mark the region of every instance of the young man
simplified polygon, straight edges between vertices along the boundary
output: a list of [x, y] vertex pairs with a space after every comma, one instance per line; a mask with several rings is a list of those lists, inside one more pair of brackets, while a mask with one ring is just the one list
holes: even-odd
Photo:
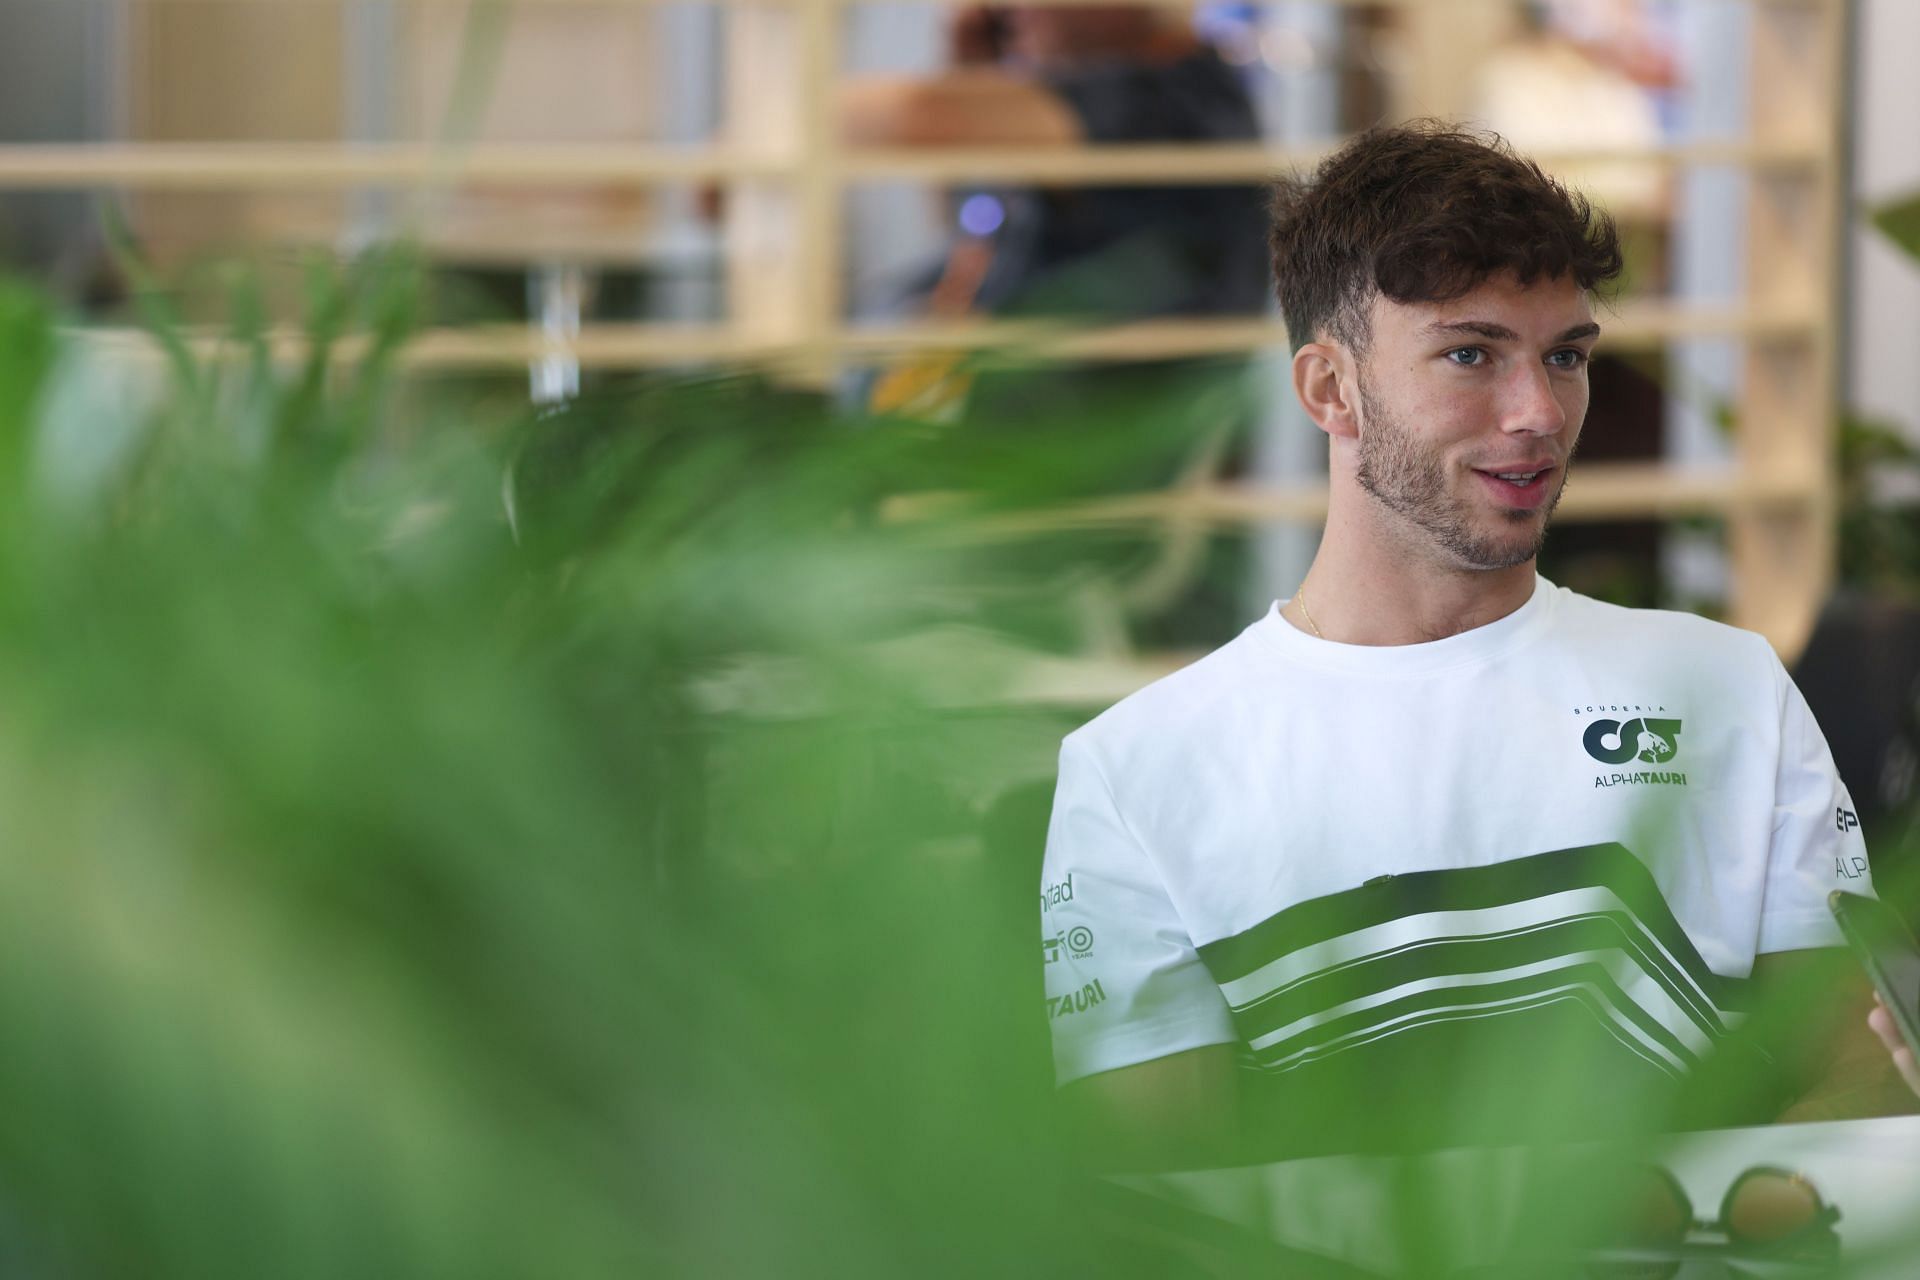
[[1300, 401], [1330, 440], [1329, 518], [1318, 554], [1295, 595], [1209, 657], [1127, 699], [1065, 740], [1042, 880], [1043, 954], [1058, 1079], [1096, 1162], [1197, 1165], [1315, 1151], [1590, 1136], [1627, 1126], [1742, 1121], [1883, 1105], [1861, 1078], [1885, 1067], [1864, 1025], [1865, 987], [1828, 960], [1840, 940], [1823, 901], [1830, 888], [1868, 889], [1867, 855], [1819, 729], [1765, 640], [1688, 614], [1618, 609], [1553, 587], [1533, 567], [1586, 416], [1588, 357], [1600, 334], [1590, 296], [1622, 267], [1613, 224], [1497, 141], [1428, 125], [1369, 132], [1275, 195], [1270, 242]]

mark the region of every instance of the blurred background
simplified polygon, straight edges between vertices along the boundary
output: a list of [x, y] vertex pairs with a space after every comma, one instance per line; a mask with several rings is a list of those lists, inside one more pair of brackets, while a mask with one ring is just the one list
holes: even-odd
[[[405, 237], [420, 244], [435, 281], [435, 301], [406, 361], [423, 374], [528, 375], [530, 396], [546, 402], [625, 374], [753, 363], [859, 402], [937, 413], [939, 358], [1008, 346], [1087, 364], [1237, 358], [1258, 390], [1248, 424], [1179, 501], [1133, 513], [1180, 534], [1197, 576], [1215, 575], [1223, 611], [1150, 639], [1194, 648], [1295, 580], [1312, 555], [1322, 449], [1289, 403], [1262, 265], [1258, 184], [1372, 122], [1432, 114], [1490, 126], [1598, 199], [1627, 227], [1631, 266], [1596, 384], [1588, 469], [1564, 509], [1568, 528], [1549, 570], [1581, 590], [1725, 614], [1798, 654], [1833, 583], [1842, 479], [1833, 460], [1843, 408], [1910, 434], [1919, 393], [1901, 343], [1915, 316], [1913, 267], [1861, 212], [1920, 178], [1901, 126], [1914, 105], [1896, 61], [1915, 42], [1909, 5], [1798, 0], [1574, 0], [965, 9], [929, 4], [682, 4], [596, 0], [3, 0], [9, 38], [0, 52], [0, 249], [14, 268], [102, 328], [127, 320], [128, 283], [103, 242], [109, 211], [149, 260], [169, 273], [233, 254], [350, 253]], [[1040, 344], [1009, 321], [1065, 317]], [[218, 306], [201, 297], [182, 319], [217, 325]]]
[[[1325, 443], [1294, 405], [1266, 265], [1262, 184], [1373, 123], [1436, 115], [1493, 128], [1620, 220], [1629, 262], [1592, 375], [1594, 408], [1542, 572], [1592, 596], [1703, 612], [1765, 633], [1797, 673], [1862, 812], [1883, 891], [1912, 909], [1920, 705], [1920, 140], [1920, 7], [1903, 0], [1485, 0], [997, 8], [828, 0], [0, 0], [0, 202], [8, 540], [0, 575], [17, 761], [15, 1025], [48, 1049], [12, 1070], [16, 1112], [56, 1118], [0, 1144], [0, 1190], [20, 1205], [14, 1271], [85, 1274], [543, 1273], [1069, 1270], [1086, 1242], [1060, 1232], [1031, 898], [1059, 735], [1237, 631], [1305, 572], [1324, 511]], [[907, 1148], [950, 1156], [916, 1193], [898, 1180]]]
[[[1325, 448], [1286, 394], [1285, 349], [1265, 280], [1260, 183], [1374, 122], [1438, 115], [1491, 127], [1603, 204], [1625, 227], [1630, 263], [1594, 381], [1593, 425], [1544, 570], [1574, 588], [1626, 603], [1698, 609], [1759, 630], [1799, 660], [1837, 586], [1911, 591], [1920, 553], [1889, 514], [1919, 497], [1905, 451], [1920, 428], [1920, 378], [1906, 347], [1920, 315], [1920, 279], [1901, 245], [1900, 201], [1920, 180], [1906, 125], [1920, 105], [1899, 60], [1920, 41], [1911, 6], [1887, 0], [1484, 0], [1195, 6], [641, 3], [619, 0], [0, 0], [0, 256], [104, 341], [138, 315], [107, 230], [115, 226], [176, 292], [189, 338], [231, 321], [206, 265], [417, 244], [432, 284], [406, 370], [555, 404], [597, 386], [746, 365], [833, 395], [840, 406], [931, 419], [994, 416], [995, 394], [956, 369], [985, 352], [1060, 365], [1044, 393], [1067, 405], [1104, 377], [1207, 364], [1240, 377], [1245, 396], [1164, 488], [1096, 514], [1159, 545], [1158, 569], [1087, 626], [1085, 655], [1127, 665], [1097, 676], [1113, 697], [1220, 639], [1300, 577], [1314, 550]], [[1914, 767], [1905, 753], [1871, 780], [1850, 768], [1854, 792], [1904, 798]], [[282, 344], [299, 340], [287, 289], [266, 289], [264, 322]], [[1904, 697], [1914, 673], [1901, 666], [1884, 686]]]

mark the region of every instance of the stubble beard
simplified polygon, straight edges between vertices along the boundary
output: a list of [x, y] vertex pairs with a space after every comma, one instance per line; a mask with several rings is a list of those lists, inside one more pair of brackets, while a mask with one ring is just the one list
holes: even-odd
[[1370, 388], [1363, 372], [1358, 384], [1366, 421], [1358, 446], [1357, 480], [1364, 491], [1424, 534], [1444, 556], [1464, 568], [1485, 571], [1509, 569], [1534, 559], [1543, 545], [1552, 513], [1565, 487], [1566, 469], [1562, 468], [1559, 485], [1543, 507], [1536, 510], [1506, 509], [1498, 514], [1513, 530], [1507, 537], [1483, 532], [1476, 526], [1476, 508], [1470, 501], [1450, 495], [1445, 462], [1436, 454], [1423, 449], [1403, 421]]

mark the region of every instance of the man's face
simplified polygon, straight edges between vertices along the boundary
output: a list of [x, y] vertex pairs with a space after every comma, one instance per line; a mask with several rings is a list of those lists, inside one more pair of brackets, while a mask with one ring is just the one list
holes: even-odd
[[1361, 402], [1356, 479], [1403, 535], [1410, 532], [1459, 568], [1487, 570], [1510, 568], [1531, 561], [1541, 546], [1550, 514], [1559, 497], [1588, 404], [1587, 358], [1598, 332], [1585, 293], [1569, 278], [1523, 286], [1504, 274], [1448, 302], [1401, 304], [1376, 296], [1372, 304], [1372, 346], [1357, 366]]

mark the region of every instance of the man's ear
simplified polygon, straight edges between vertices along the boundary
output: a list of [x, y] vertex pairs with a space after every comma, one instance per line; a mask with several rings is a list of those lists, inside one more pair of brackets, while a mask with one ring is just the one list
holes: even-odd
[[1355, 439], [1359, 436], [1359, 407], [1357, 370], [1351, 354], [1344, 347], [1333, 343], [1311, 342], [1302, 346], [1293, 356], [1292, 375], [1296, 396], [1316, 424], [1331, 437]]

